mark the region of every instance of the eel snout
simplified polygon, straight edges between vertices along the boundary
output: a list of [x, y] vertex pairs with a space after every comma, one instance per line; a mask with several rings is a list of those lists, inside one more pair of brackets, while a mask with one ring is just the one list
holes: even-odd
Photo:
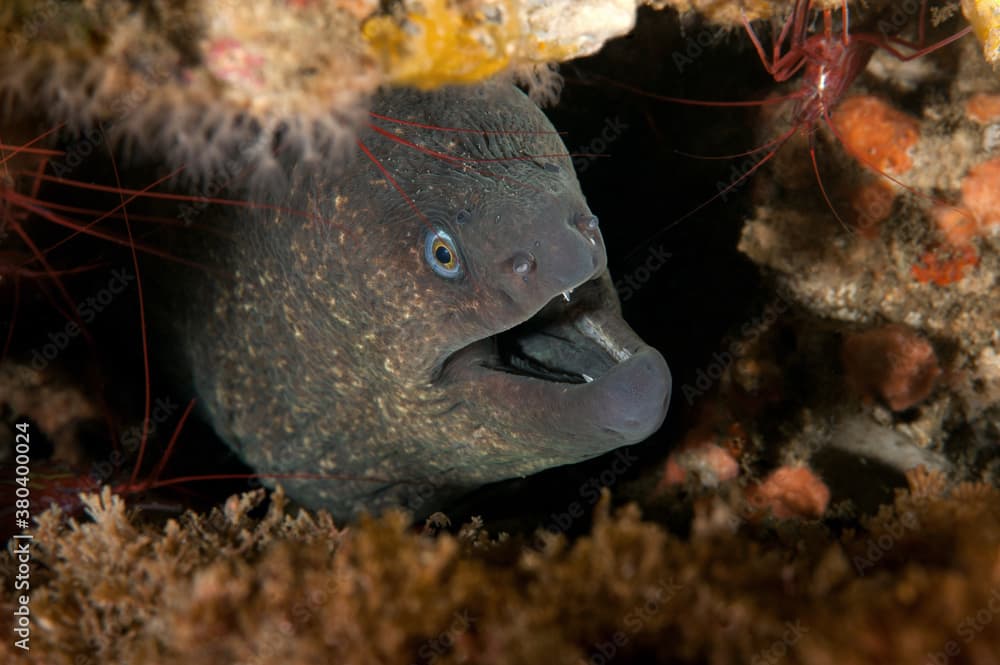
[[539, 433], [538, 445], [571, 461], [584, 459], [621, 446], [640, 441], [654, 432], [664, 421], [671, 390], [671, 374], [661, 354], [646, 344], [622, 319], [609, 274], [605, 271], [572, 291], [559, 292], [537, 313], [516, 326], [470, 344], [453, 355], [446, 366], [445, 377], [451, 381], [477, 383], [479, 394], [503, 405], [523, 427]]

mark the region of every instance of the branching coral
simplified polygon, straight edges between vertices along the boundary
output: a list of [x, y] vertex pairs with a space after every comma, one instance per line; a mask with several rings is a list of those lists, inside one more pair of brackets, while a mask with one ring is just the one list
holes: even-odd
[[[409, 530], [404, 516], [391, 515], [339, 531], [323, 514], [288, 516], [280, 492], [262, 521], [246, 517], [260, 496], [245, 496], [206, 516], [189, 514], [162, 527], [139, 525], [128, 519], [124, 503], [106, 493], [88, 500], [95, 522], [62, 524], [57, 513], [44, 514], [37, 536], [32, 656], [48, 663], [147, 663], [288, 662], [406, 663], [410, 662], [567, 663], [612, 655], [617, 662], [690, 662], [743, 663], [779, 650], [788, 663], [854, 663], [917, 662], [956, 639], [961, 650], [952, 663], [987, 663], [1000, 647], [1000, 631], [982, 630], [962, 641], [961, 623], [991, 605], [1000, 585], [996, 563], [1000, 550], [1000, 493], [981, 484], [947, 488], [941, 476], [919, 472], [911, 475], [911, 491], [840, 539], [815, 524], [792, 522], [738, 529], [733, 509], [716, 498], [710, 512], [729, 527], [707, 528], [708, 511], [698, 510], [689, 540], [680, 539], [641, 518], [635, 506], [610, 514], [607, 501], [600, 505], [591, 533], [573, 543], [552, 535], [530, 548], [518, 538], [491, 540], [475, 524], [458, 534], [430, 536]], [[10, 594], [10, 560], [4, 560], [3, 594]], [[6, 640], [0, 649], [8, 658], [14, 647]]]

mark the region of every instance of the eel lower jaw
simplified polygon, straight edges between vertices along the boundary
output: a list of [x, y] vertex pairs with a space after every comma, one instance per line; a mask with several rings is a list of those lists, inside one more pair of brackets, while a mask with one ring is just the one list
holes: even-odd
[[612, 284], [605, 273], [566, 293], [557, 295], [536, 314], [520, 324], [469, 345], [452, 355], [443, 367], [446, 380], [476, 382], [480, 396], [487, 392], [495, 407], [505, 402], [526, 428], [552, 433], [552, 438], [566, 441], [573, 451], [562, 451], [583, 458], [646, 438], [658, 428], [665, 417], [671, 383], [669, 370], [661, 354], [644, 342], [620, 317]]

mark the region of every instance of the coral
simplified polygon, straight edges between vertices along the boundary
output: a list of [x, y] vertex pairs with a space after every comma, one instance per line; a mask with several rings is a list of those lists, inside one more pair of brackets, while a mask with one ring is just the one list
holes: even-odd
[[[142, 521], [109, 493], [87, 499], [93, 520], [68, 521], [55, 510], [42, 515], [35, 542], [32, 658], [44, 663], [250, 663], [649, 662], [774, 663], [993, 662], [1000, 648], [994, 609], [999, 601], [1000, 494], [989, 485], [952, 484], [953, 477], [994, 477], [970, 461], [980, 449], [996, 447], [1000, 370], [997, 338], [996, 157], [988, 133], [996, 124], [996, 76], [980, 71], [979, 44], [970, 43], [961, 57], [928, 68], [950, 82], [933, 95], [862, 79], [863, 95], [840, 105], [833, 118], [849, 155], [838, 155], [836, 136], [821, 127], [814, 137], [836, 209], [851, 208], [859, 234], [846, 236], [817, 192], [808, 153], [775, 160], [759, 174], [781, 194], [758, 202], [740, 245], [772, 278], [793, 311], [727, 368], [715, 399], [754, 417], [720, 417], [706, 431], [695, 430], [665, 464], [669, 501], [699, 485], [690, 532], [682, 537], [628, 507], [614, 514], [602, 503], [592, 528], [579, 538], [495, 536], [473, 522], [452, 536], [442, 520], [421, 532], [399, 513], [343, 527], [321, 513], [291, 513], [279, 491], [262, 519], [250, 517], [262, 494], [234, 498], [208, 515], [189, 513], [164, 525]], [[146, 141], [195, 174], [210, 172], [233, 146], [265, 161], [276, 146], [311, 156], [332, 152], [363, 118], [366, 95], [386, 81], [433, 85], [514, 70], [539, 88], [554, 85], [545, 62], [588, 52], [631, 20], [637, 2], [304, 2], [213, 3], [67, 1], [11, 2], [0, 11], [0, 31], [12, 46], [1, 58], [0, 90], [15, 110], [51, 107], [51, 122], [104, 120], [116, 141]], [[813, 461], [826, 445], [905, 469], [918, 460], [944, 471], [908, 474], [910, 488], [872, 517], [856, 520], [837, 501], [837, 489]], [[6, 393], [19, 413], [43, 414], [42, 432], [65, 432], [74, 418], [55, 418], [62, 399], [79, 415], [93, 416], [93, 403], [77, 390], [25, 387]], [[790, 1], [650, 0], [727, 26], [786, 13]], [[996, 59], [994, 2], [966, 0], [962, 4], [988, 54]], [[838, 342], [855, 347], [843, 364], [871, 405], [844, 399]], [[0, 608], [11, 610], [14, 563], [9, 553], [0, 557]], [[905, 177], [905, 191], [858, 165], [858, 158]], [[0, 646], [4, 661], [20, 655], [7, 639]], [[576, 4], [609, 12], [565, 13]], [[804, 521], [825, 515], [837, 529]], [[953, 449], [968, 456], [950, 464]]]
[[896, 192], [892, 183], [873, 176], [869, 176], [850, 193], [850, 203], [853, 214], [851, 221], [860, 234], [867, 238], [876, 238], [879, 232], [879, 225], [890, 217], [896, 197]]
[[[535, 88], [538, 98], [553, 96], [548, 64], [595, 53], [607, 40], [632, 30], [640, 4], [699, 13], [711, 22], [737, 28], [745, 17], [751, 20], [786, 14], [793, 1], [643, 0], [438, 0], [338, 0], [331, 2], [192, 3], [181, 0], [154, 3], [141, 8], [123, 0], [51, 0], [42, 4], [16, 0], [0, 12], [0, 34], [11, 47], [0, 54], [0, 95], [14, 115], [46, 109], [48, 121], [87, 130], [100, 121], [112, 140], [155, 146], [191, 177], [208, 178], [234, 150], [247, 158], [267, 163], [273, 150], [293, 149], [306, 159], [333, 153], [361, 122], [366, 101], [379, 85], [393, 83], [426, 87], [473, 82], [508, 71]], [[813, 6], [840, 6], [832, 1]]]
[[[625, 34], [634, 26], [638, 6], [671, 7], [682, 13], [697, 12], [713, 23], [737, 28], [743, 21], [785, 15], [794, 2], [763, 0], [720, 2], [716, 0], [457, 0], [339, 0], [332, 2], [189, 3], [183, 0], [155, 3], [141, 9], [123, 0], [53, 0], [40, 4], [17, 0], [0, 13], [0, 35], [12, 46], [0, 55], [0, 95], [15, 115], [46, 109], [48, 122], [86, 130], [100, 122], [111, 140], [159, 150], [189, 177], [207, 179], [234, 153], [267, 167], [276, 149], [308, 160], [335, 153], [362, 120], [367, 99], [380, 85], [394, 83], [426, 87], [473, 82], [506, 72], [529, 84], [536, 99], [552, 98], [555, 86], [548, 64], [595, 53], [607, 40]], [[976, 2], [966, 9], [976, 26], [988, 3]], [[833, 1], [812, 3], [815, 7], [840, 5]]]
[[961, 184], [962, 200], [962, 205], [973, 214], [979, 226], [984, 232], [989, 230], [988, 227], [1000, 225], [1000, 156], [980, 163], [974, 166], [963, 179]]
[[634, 25], [637, 0], [563, 0], [544, 2], [537, 0], [506, 0], [478, 3], [458, 3], [447, 0], [404, 1], [392, 15], [377, 15], [365, 23], [362, 33], [381, 59], [388, 78], [392, 82], [430, 88], [450, 83], [465, 83], [479, 81], [508, 68], [559, 61], [592, 54], [608, 39], [628, 33]]
[[833, 115], [833, 125], [845, 149], [862, 163], [879, 171], [900, 174], [909, 170], [913, 163], [908, 153], [920, 138], [919, 123], [879, 98], [871, 96], [855, 96], [842, 100]]
[[[653, 491], [653, 497], [662, 494], [669, 495], [674, 490], [692, 490], [696, 492], [710, 488], [717, 489], [741, 477], [741, 468], [752, 456], [752, 442], [744, 426], [730, 408], [713, 404], [697, 412], [696, 420], [686, 431], [680, 442], [670, 451]], [[730, 375], [735, 374], [742, 378], [748, 371], [738, 361], [727, 366], [721, 379], [729, 386], [733, 385]], [[761, 387], [757, 381], [751, 380], [752, 389]]]
[[[976, 361], [998, 352], [995, 321], [1000, 319], [1000, 303], [994, 294], [1000, 265], [995, 220], [997, 186], [996, 125], [990, 118], [992, 101], [1000, 90], [994, 71], [979, 56], [977, 43], [970, 37], [919, 59], [922, 66], [902, 82], [903, 70], [886, 69], [879, 60], [895, 61], [891, 56], [879, 56], [853, 86], [852, 96], [833, 109], [834, 129], [819, 129], [813, 137], [818, 170], [830, 199], [829, 206], [818, 191], [808, 146], [789, 144], [763, 168], [755, 190], [757, 208], [743, 230], [739, 248], [774, 280], [774, 288], [803, 313], [793, 324], [797, 355], [754, 355], [760, 363], [778, 362], [787, 378], [802, 373], [810, 379], [799, 383], [801, 403], [773, 417], [766, 448], [781, 461], [811, 461], [823, 456], [847, 478], [862, 471], [852, 460], [879, 460], [886, 466], [885, 483], [919, 459], [959, 478], [996, 478], [996, 413], [1000, 404], [990, 386], [991, 364]], [[762, 136], [775, 136], [788, 129], [778, 111], [762, 115]], [[892, 459], [881, 461], [873, 441], [892, 441]], [[868, 399], [853, 403], [844, 397], [847, 386]], [[859, 162], [866, 162], [892, 175], [894, 183]], [[954, 460], [954, 450], [974, 451], [961, 461]], [[890, 356], [895, 345], [903, 349], [895, 363]], [[846, 231], [837, 219], [852, 222]]]
[[[79, 438], [79, 430], [82, 426], [92, 424], [101, 420], [101, 408], [94, 395], [85, 393], [83, 389], [64, 376], [44, 372], [29, 366], [8, 361], [0, 363], [0, 413], [8, 412], [28, 417], [37, 425], [54, 447], [53, 457], [71, 464], [79, 461], [78, 452], [73, 444]], [[8, 451], [0, 451], [0, 461], [9, 461]], [[0, 432], [6, 433], [7, 425], [0, 422]]]
[[[762, 0], [749, 0], [741, 2], [720, 2], [716, 0], [646, 0], [648, 4], [658, 8], [671, 7], [681, 13], [693, 12], [702, 15], [711, 22], [728, 27], [740, 27], [744, 16], [751, 20], [761, 19], [785, 15], [794, 4], [795, 0], [780, 1]], [[821, 0], [813, 4], [818, 7], [827, 6], [839, 6], [839, 2], [828, 0]]]
[[[519, 536], [492, 539], [475, 522], [453, 534], [412, 531], [399, 513], [338, 530], [323, 513], [290, 515], [279, 492], [263, 519], [247, 517], [259, 494], [235, 498], [209, 515], [187, 514], [162, 526], [134, 523], [121, 500], [107, 493], [87, 499], [94, 521], [63, 524], [56, 512], [42, 515], [34, 543], [32, 659], [54, 665], [87, 662], [197, 665], [222, 662], [479, 663], [566, 663], [614, 657], [615, 662], [756, 662], [781, 652], [785, 663], [850, 663], [919, 662], [955, 641], [959, 650], [949, 663], [985, 665], [1000, 648], [1000, 631], [976, 630], [966, 640], [963, 621], [996, 604], [1000, 542], [1000, 493], [984, 484], [949, 487], [940, 474], [912, 473], [913, 493], [900, 493], [892, 504], [838, 536], [809, 522], [783, 521], [767, 527], [708, 528], [708, 519], [738, 525], [741, 508], [717, 500], [700, 512], [690, 536], [682, 539], [641, 518], [634, 505], [611, 513], [606, 499], [598, 506], [591, 531], [573, 542], [552, 535], [529, 547]], [[12, 608], [12, 557], [3, 554], [1, 604], [6, 614]], [[17, 649], [5, 639], [0, 652], [8, 660]], [[805, 479], [801, 471], [786, 470], [787, 476]]]
[[670, 454], [667, 461], [662, 483], [666, 487], [683, 484], [689, 479], [689, 474], [693, 474], [702, 485], [713, 486], [733, 479], [739, 474], [739, 466], [735, 458], [724, 448], [706, 440], [696, 441], [689, 440]]
[[141, 141], [146, 149], [157, 148], [176, 164], [185, 164], [197, 177], [213, 170], [234, 150], [245, 152], [248, 158], [268, 159], [272, 149], [292, 144], [306, 156], [330, 152], [334, 143], [357, 121], [364, 101], [380, 82], [376, 66], [357, 29], [360, 18], [377, 8], [377, 2], [353, 0], [317, 3], [289, 3], [279, 0], [254, 3], [154, 3], [140, 10], [132, 3], [111, 0], [89, 3], [55, 0], [45, 3], [16, 2], [0, 15], [0, 35], [13, 46], [0, 55], [0, 91], [15, 114], [45, 107], [50, 121], [89, 130], [99, 120], [111, 140]]
[[[957, 282], [965, 276], [966, 269], [979, 264], [979, 256], [971, 241], [978, 236], [990, 234], [1000, 223], [1000, 158], [994, 158], [972, 166], [961, 182], [961, 207], [937, 206], [932, 213], [936, 226], [950, 246], [926, 253], [912, 270], [915, 278], [923, 283], [930, 282], [943, 286]], [[943, 258], [942, 252], [952, 256]]]
[[147, 152], [158, 151], [193, 178], [207, 178], [237, 152], [240, 159], [268, 164], [276, 150], [305, 159], [329, 158], [361, 122], [368, 97], [381, 85], [392, 82], [428, 86], [477, 81], [508, 70], [551, 97], [552, 79], [545, 64], [594, 52], [609, 38], [626, 33], [634, 23], [637, 0], [596, 0], [586, 3], [572, 2], [440, 0], [417, 3], [385, 3], [389, 13], [375, 0], [340, 0], [333, 2], [190, 3], [180, 0], [153, 4], [142, 9], [121, 0], [54, 0], [40, 4], [17, 1], [0, 13], [0, 36], [12, 46], [0, 55], [0, 95], [6, 102], [1, 121], [5, 134], [18, 115], [38, 115], [38, 109], [46, 109], [48, 122], [86, 130], [101, 122], [103, 131], [113, 142], [139, 142]]
[[982, 93], [978, 93], [969, 98], [965, 107], [967, 116], [972, 120], [981, 124], [989, 124], [1000, 119], [1000, 95], [996, 94]]
[[453, 82], [461, 83], [481, 80], [509, 67], [511, 54], [507, 47], [517, 36], [516, 20], [512, 15], [512, 2], [499, 2], [488, 14], [477, 9], [473, 14], [445, 0], [432, 0], [405, 6], [398, 16], [376, 16], [364, 25], [363, 33], [372, 48], [383, 60], [383, 68], [393, 82], [427, 88]]
[[898, 324], [890, 324], [882, 327], [847, 336], [842, 347], [842, 357], [848, 382], [861, 394], [869, 399], [879, 398], [895, 411], [902, 411], [920, 403], [931, 394], [941, 373], [933, 347], [923, 336], [908, 327]]
[[746, 497], [753, 514], [770, 514], [779, 519], [800, 518], [819, 518], [825, 513], [830, 500], [830, 491], [821, 479], [809, 468], [797, 466], [778, 468], [762, 481], [748, 488]]
[[[970, 246], [970, 242], [979, 234], [980, 229], [977, 221], [969, 211], [950, 206], [939, 205], [935, 207], [931, 213], [936, 227], [947, 243], [952, 247], [961, 248]], [[924, 282], [931, 281], [929, 274], [925, 277], [918, 276], [918, 280]], [[970, 255], [976, 256], [974, 248]]]
[[[932, 283], [939, 286], [947, 286], [961, 281], [966, 275], [968, 269], [979, 265], [979, 257], [974, 247], [967, 245], [956, 247], [939, 247], [929, 251], [920, 257], [919, 262], [910, 267], [914, 278], [921, 283]], [[958, 235], [957, 240], [966, 235], [964, 231], [960, 232], [950, 227], [949, 232], [952, 237]]]

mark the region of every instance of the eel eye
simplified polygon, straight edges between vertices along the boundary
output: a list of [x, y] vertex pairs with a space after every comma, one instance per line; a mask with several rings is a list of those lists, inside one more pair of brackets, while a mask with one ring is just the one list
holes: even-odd
[[447, 278], [457, 278], [462, 272], [457, 250], [454, 241], [448, 233], [442, 230], [436, 230], [428, 233], [425, 245], [425, 258], [433, 270], [438, 274]]

